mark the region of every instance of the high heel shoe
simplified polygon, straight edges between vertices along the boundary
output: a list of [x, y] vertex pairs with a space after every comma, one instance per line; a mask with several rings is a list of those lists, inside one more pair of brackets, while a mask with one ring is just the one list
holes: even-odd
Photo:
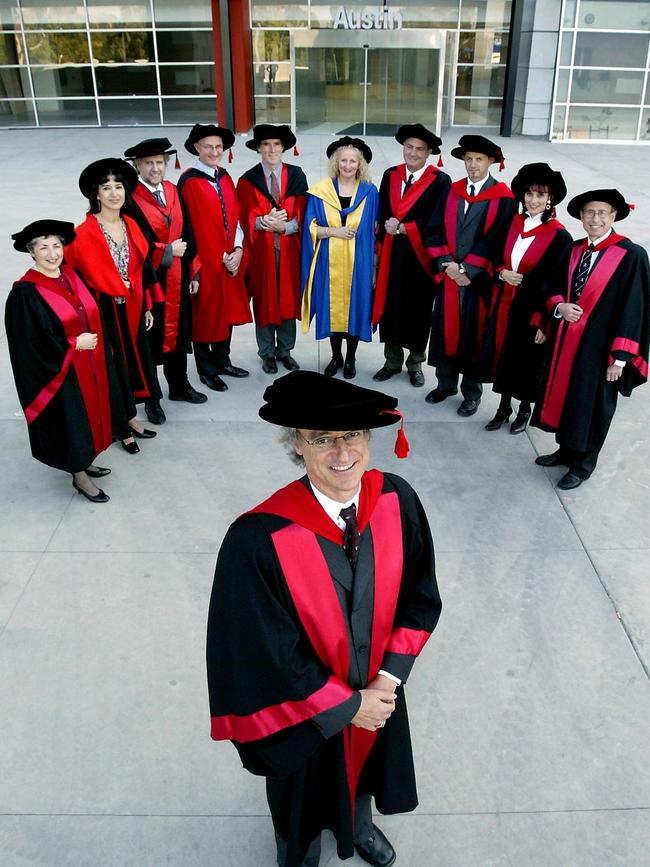
[[73, 479], [72, 484], [73, 488], [80, 494], [84, 496], [88, 500], [94, 503], [104, 503], [109, 501], [110, 497], [102, 490], [98, 488], [98, 492], [96, 495], [92, 495], [83, 490]]
[[101, 478], [106, 476], [111, 473], [111, 469], [109, 468], [96, 467], [94, 468], [91, 467], [86, 469], [85, 471], [88, 476], [92, 478]]
[[484, 427], [485, 430], [490, 431], [495, 431], [501, 428], [504, 423], [508, 421], [512, 412], [512, 407], [504, 408], [499, 407], [495, 415]]
[[343, 368], [343, 359], [332, 358], [331, 360], [325, 368], [323, 374], [328, 377], [333, 377], [339, 369]]
[[526, 411], [519, 411], [510, 427], [510, 434], [519, 434], [524, 432], [526, 428], [531, 415], [531, 409]]
[[149, 439], [153, 438], [157, 436], [157, 432], [144, 428], [143, 428], [142, 432], [137, 431], [135, 428], [131, 427], [131, 432], [134, 437], [141, 439]]
[[128, 453], [133, 455], [139, 453], [140, 451], [138, 444], [134, 441], [130, 443], [126, 443], [125, 440], [121, 440], [121, 444], [123, 449]]

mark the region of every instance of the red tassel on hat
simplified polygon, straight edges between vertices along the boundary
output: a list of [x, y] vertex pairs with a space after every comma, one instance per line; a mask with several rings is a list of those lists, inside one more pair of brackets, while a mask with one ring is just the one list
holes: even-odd
[[443, 167], [444, 165], [442, 154], [440, 154], [437, 162], [437, 166], [439, 167]]
[[176, 170], [180, 170], [182, 168], [180, 162], [178, 155], [179, 154], [176, 154], [175, 163], [175, 168]]
[[233, 161], [233, 155], [232, 148], [230, 148], [229, 151], [228, 159], [228, 163], [232, 163]]
[[293, 155], [295, 156], [299, 156], [299, 151], [297, 145], [294, 145], [293, 151]]
[[404, 415], [398, 410], [389, 410], [381, 410], [382, 413], [399, 416], [401, 422], [397, 434], [394, 449], [395, 455], [400, 459], [406, 458], [410, 450], [410, 446], [404, 432]]
[[503, 156], [501, 158], [499, 169], [500, 172], [504, 170], [505, 166], [505, 162]]
[[635, 204], [633, 203], [627, 203], [630, 210], [635, 210]]

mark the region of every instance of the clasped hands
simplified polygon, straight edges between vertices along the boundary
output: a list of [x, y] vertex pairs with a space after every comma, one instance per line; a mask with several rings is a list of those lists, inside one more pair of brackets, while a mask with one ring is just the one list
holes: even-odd
[[284, 209], [277, 209], [273, 207], [268, 214], [260, 217], [260, 223], [265, 231], [280, 233], [281, 234], [285, 233], [287, 218], [287, 211]]
[[398, 684], [382, 675], [378, 675], [365, 689], [358, 690], [361, 696], [361, 704], [351, 723], [357, 727], [371, 731], [375, 731], [384, 726], [386, 721], [391, 715], [395, 708], [395, 691]]
[[243, 253], [242, 248], [237, 247], [230, 253], [224, 253], [223, 260], [225, 266], [231, 276], [235, 276], [237, 274], [241, 261]]
[[442, 267], [444, 270], [446, 275], [460, 286], [466, 286], [470, 284], [471, 280], [466, 273], [460, 271], [460, 267], [458, 263], [451, 261], [449, 262], [443, 263]]

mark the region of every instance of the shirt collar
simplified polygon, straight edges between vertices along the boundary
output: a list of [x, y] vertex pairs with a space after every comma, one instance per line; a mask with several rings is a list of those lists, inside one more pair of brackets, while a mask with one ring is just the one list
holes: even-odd
[[199, 159], [197, 159], [194, 168], [204, 173], [214, 180], [215, 175], [215, 171], [219, 173], [221, 171], [221, 167], [218, 165], [216, 169], [206, 165]]
[[596, 247], [597, 247], [613, 233], [613, 230], [610, 226], [610, 230], [604, 235], [595, 241], [591, 242], [587, 236], [588, 245], [590, 243], [592, 243], [595, 248]]
[[527, 215], [524, 222], [523, 231], [529, 231], [542, 223], [542, 219], [544, 212], [540, 212], [540, 213], [532, 217]]
[[425, 165], [419, 170], [415, 172], [410, 172], [408, 168], [405, 163], [405, 167], [406, 179], [408, 180], [409, 175], [412, 174], [413, 176], [413, 182], [417, 181], [421, 178], [428, 166], [426, 162]]
[[466, 181], [466, 187], [468, 194], [469, 192], [470, 185], [474, 185], [475, 189], [475, 195], [478, 195], [483, 185], [489, 180], [491, 176], [489, 171], [485, 178], [479, 181], [474, 182], [468, 177]]
[[352, 499], [344, 503], [333, 500], [316, 488], [314, 484], [310, 481], [310, 485], [314, 495], [330, 519], [343, 530], [346, 524], [340, 516], [340, 511], [344, 508], [348, 507], [354, 503], [358, 511], [361, 486]]
[[271, 169], [266, 166], [262, 161], [261, 163], [264, 174], [267, 181], [269, 180], [272, 174], [274, 174], [279, 183], [281, 179], [282, 171], [283, 164], [282, 163], [275, 169]]
[[164, 193], [164, 189], [162, 183], [157, 184], [159, 185], [154, 186], [150, 184], [141, 177], [140, 176], [139, 182], [146, 188], [153, 193], [159, 191]]

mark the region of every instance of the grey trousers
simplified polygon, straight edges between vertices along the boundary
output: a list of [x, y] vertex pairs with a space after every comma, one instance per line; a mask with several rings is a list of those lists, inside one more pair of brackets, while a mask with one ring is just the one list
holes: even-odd
[[262, 358], [276, 358], [280, 359], [288, 356], [295, 345], [296, 337], [296, 319], [286, 319], [279, 325], [270, 325], [263, 327], [255, 325], [255, 332], [258, 348], [258, 355]]
[[[401, 370], [404, 360], [405, 353], [403, 347], [399, 344], [388, 341], [384, 343], [384, 355], [386, 362], [386, 366], [391, 370]], [[410, 350], [406, 359], [406, 367], [409, 372], [414, 372], [421, 371], [422, 364], [426, 359], [426, 351], [418, 352], [414, 350]]]

